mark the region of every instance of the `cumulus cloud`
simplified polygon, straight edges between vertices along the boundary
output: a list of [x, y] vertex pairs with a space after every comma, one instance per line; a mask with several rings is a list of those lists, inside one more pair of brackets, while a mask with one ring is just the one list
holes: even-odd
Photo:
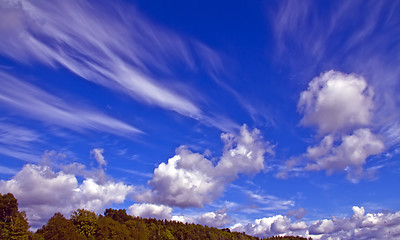
[[194, 222], [193, 219], [184, 215], [175, 215], [173, 216], [172, 216], [171, 220], [174, 221], [186, 223], [192, 223]]
[[276, 235], [297, 235], [305, 237], [311, 237], [314, 239], [340, 239], [344, 240], [351, 239], [396, 239], [400, 237], [400, 212], [392, 213], [369, 213], [365, 214], [365, 209], [362, 207], [353, 206], [353, 215], [349, 218], [341, 218], [333, 217], [330, 219], [325, 219], [313, 221], [307, 223], [303, 221], [294, 222], [289, 218], [284, 216], [278, 215], [266, 218], [256, 219], [253, 223], [249, 223], [245, 225], [238, 223], [230, 228], [234, 231], [244, 231], [248, 234], [260, 237], [266, 237]]
[[26, 164], [11, 180], [5, 181], [0, 181], [0, 192], [5, 193], [9, 192], [13, 193], [19, 202], [20, 209], [26, 211], [29, 220], [32, 227], [40, 227], [44, 223], [56, 212], [60, 212], [67, 216], [74, 210], [78, 208], [83, 208], [94, 211], [98, 213], [102, 212], [106, 206], [110, 206], [113, 203], [123, 203], [128, 193], [132, 191], [132, 187], [119, 182], [108, 181], [102, 184], [97, 183], [94, 179], [86, 178], [80, 183], [74, 174], [67, 174], [61, 171], [57, 172], [53, 171], [49, 167], [30, 164]]
[[290, 228], [291, 222], [290, 218], [281, 215], [272, 216], [272, 217], [257, 219], [253, 223], [249, 223], [244, 226], [239, 223], [231, 227], [232, 231], [245, 232], [251, 235], [260, 237], [267, 236], [271, 236], [278, 235], [290, 232]]
[[302, 92], [298, 104], [298, 110], [305, 115], [300, 122], [306, 126], [317, 126], [318, 130], [321, 134], [334, 133], [360, 126], [365, 126], [369, 124], [371, 120], [373, 107], [373, 97], [374, 93], [371, 87], [369, 87], [366, 81], [363, 77], [353, 74], [346, 74], [332, 70], [322, 74], [311, 81], [306, 91]]
[[351, 135], [343, 135], [338, 146], [334, 146], [333, 137], [332, 135], [327, 135], [321, 142], [319, 146], [309, 147], [307, 150], [306, 156], [314, 162], [310, 163], [306, 166], [306, 169], [311, 170], [326, 170], [330, 173], [335, 170], [348, 170], [350, 174], [362, 173], [362, 166], [365, 164], [367, 157], [381, 153], [385, 148], [383, 141], [379, 137], [375, 135], [368, 129], [358, 129]]
[[215, 176], [215, 170], [211, 161], [207, 159], [202, 155], [197, 153], [193, 153], [185, 147], [177, 148], [177, 152], [175, 156], [169, 159], [167, 164], [161, 163], [158, 168], [155, 169], [152, 180], [149, 181], [149, 185], [152, 187], [152, 191], [149, 196], [143, 195], [140, 198], [144, 201], [156, 202], [163, 203], [168, 205], [184, 207], [194, 206], [199, 207], [203, 206], [203, 203], [208, 203], [215, 199], [223, 190], [224, 186], [222, 180]]
[[286, 163], [286, 170], [276, 175], [279, 177], [287, 177], [287, 170], [292, 171], [304, 158], [308, 160], [303, 170], [325, 170], [329, 174], [335, 171], [347, 171], [347, 178], [353, 181], [357, 181], [366, 176], [363, 167], [369, 157], [382, 153], [385, 149], [384, 137], [376, 134], [372, 131], [374, 115], [374, 92], [363, 77], [353, 74], [347, 74], [331, 70], [322, 74], [311, 81], [307, 90], [302, 92], [298, 104], [298, 110], [304, 115], [300, 122], [305, 126], [316, 126], [318, 134], [317, 138], [321, 138], [318, 144], [308, 147], [306, 152], [301, 157], [293, 158]]
[[164, 205], [151, 204], [147, 203], [144, 203], [140, 204], [135, 204], [129, 207], [128, 212], [129, 214], [133, 216], [137, 216], [145, 218], [149, 218], [164, 219], [170, 220], [172, 218], [171, 214], [172, 212], [172, 208]]
[[202, 154], [192, 152], [184, 146], [179, 147], [176, 151], [176, 155], [168, 160], [168, 163], [161, 163], [155, 170], [152, 179], [148, 182], [153, 190], [142, 192], [137, 195], [137, 200], [142, 202], [163, 203], [171, 206], [188, 207], [202, 207], [204, 203], [209, 203], [220, 195], [224, 189], [226, 184], [234, 180], [240, 174], [254, 174], [264, 169], [264, 155], [266, 152], [273, 153], [272, 147], [268, 142], [264, 142], [258, 130], [249, 131], [247, 126], [243, 125], [238, 136], [230, 134], [222, 134], [221, 137], [225, 145], [222, 157], [216, 166]]
[[226, 174], [226, 177], [235, 176], [240, 173], [247, 174], [254, 174], [264, 169], [264, 157], [265, 153], [273, 154], [272, 146], [262, 140], [259, 130], [255, 129], [250, 132], [245, 124], [240, 130], [240, 135], [236, 136], [230, 133], [225, 133], [220, 136], [224, 144], [224, 152], [216, 168], [219, 174]]
[[209, 212], [205, 213], [200, 216], [196, 219], [196, 223], [212, 227], [221, 228], [232, 223], [233, 220], [232, 219], [227, 213], [222, 210], [223, 211]]

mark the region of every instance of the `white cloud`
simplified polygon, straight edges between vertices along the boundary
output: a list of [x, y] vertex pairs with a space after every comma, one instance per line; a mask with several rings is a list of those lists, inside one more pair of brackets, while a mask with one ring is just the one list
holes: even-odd
[[250, 132], [245, 124], [240, 128], [240, 135], [238, 136], [228, 133], [222, 134], [221, 138], [224, 144], [224, 152], [216, 168], [219, 174], [226, 175], [226, 177], [235, 176], [238, 174], [254, 174], [264, 169], [264, 157], [265, 153], [274, 154], [272, 146], [262, 140], [259, 130], [255, 129]]
[[353, 206], [353, 216], [349, 218], [341, 218], [333, 217], [330, 219], [325, 219], [308, 222], [300, 221], [292, 223], [291, 219], [284, 216], [278, 215], [266, 218], [257, 219], [252, 223], [244, 224], [238, 223], [231, 227], [232, 230], [241, 232], [244, 231], [248, 234], [260, 237], [266, 237], [276, 235], [297, 235], [305, 237], [311, 237], [314, 239], [339, 239], [343, 240], [358, 239], [398, 239], [400, 236], [400, 212], [392, 213], [366, 213], [363, 207]]
[[[384, 138], [372, 132], [374, 115], [374, 92], [363, 77], [353, 74], [346, 74], [332, 70], [322, 74], [311, 81], [307, 90], [302, 92], [298, 104], [299, 111], [304, 114], [301, 123], [307, 126], [316, 126], [319, 134], [318, 137], [322, 138], [318, 144], [307, 148], [307, 152], [300, 157], [294, 158], [286, 162], [286, 167], [282, 172], [277, 174], [278, 177], [287, 177], [289, 171], [294, 171], [297, 164], [302, 164], [303, 157], [307, 159], [305, 166], [300, 168], [302, 170], [326, 170], [328, 174], [338, 171], [347, 171], [347, 175], [348, 179], [355, 182], [364, 177], [369, 176], [364, 171], [363, 167], [369, 157], [382, 153], [385, 149]], [[369, 174], [375, 169], [371, 168]]]
[[100, 148], [96, 148], [92, 150], [91, 153], [94, 157], [99, 165], [99, 167], [101, 167], [107, 164], [105, 160], [103, 155], [104, 151], [104, 149]]
[[194, 222], [192, 218], [182, 215], [175, 215], [173, 216], [172, 216], [171, 220], [174, 221], [186, 223], [192, 223]]
[[12, 192], [18, 200], [20, 209], [26, 211], [31, 226], [36, 227], [40, 227], [56, 212], [60, 212], [67, 216], [74, 210], [78, 208], [83, 208], [94, 211], [98, 213], [102, 212], [106, 206], [110, 206], [113, 203], [123, 203], [128, 193], [132, 191], [132, 187], [119, 182], [108, 181], [102, 184], [98, 184], [95, 180], [88, 178], [84, 179], [82, 183], [79, 183], [75, 175], [59, 172], [55, 172], [46, 166], [42, 166], [27, 164], [10, 180], [6, 181], [0, 181], [0, 193]]
[[173, 215], [171, 219], [171, 220], [186, 223], [194, 223], [204, 225], [211, 227], [222, 228], [228, 226], [234, 221], [230, 215], [226, 212], [228, 210], [225, 208], [213, 212], [197, 213], [197, 212], [190, 214]]
[[322, 74], [311, 81], [307, 90], [302, 92], [298, 104], [298, 110], [305, 115], [300, 123], [307, 126], [318, 126], [318, 131], [322, 134], [331, 133], [335, 133], [339, 131], [346, 130], [356, 127], [369, 125], [372, 117], [373, 103], [373, 90], [368, 85], [363, 77], [352, 74], [346, 74], [332, 70]]
[[135, 204], [131, 206], [130, 206], [128, 211], [130, 215], [135, 216], [146, 218], [166, 219], [169, 220], [173, 217], [171, 216], [172, 210], [172, 208], [164, 205], [151, 204], [145, 203], [141, 203], [143, 204]]
[[275, 216], [266, 218], [257, 219], [252, 223], [248, 223], [247, 225], [237, 224], [230, 228], [234, 231], [245, 232], [251, 235], [260, 237], [267, 236], [273, 236], [291, 232], [289, 230], [291, 223], [290, 218], [280, 215]]
[[152, 180], [149, 181], [149, 185], [152, 187], [152, 191], [147, 195], [139, 193], [138, 200], [152, 202], [161, 203], [173, 206], [187, 207], [191, 206], [202, 207], [204, 203], [209, 203], [222, 193], [224, 186], [223, 179], [219, 178], [215, 175], [215, 170], [211, 161], [207, 159], [202, 155], [197, 153], [193, 153], [184, 147], [178, 148], [175, 156], [169, 159], [167, 164], [161, 163], [158, 168], [155, 169]]
[[263, 141], [258, 130], [249, 131], [246, 125], [242, 125], [239, 136], [235, 136], [231, 134], [222, 134], [221, 137], [225, 145], [222, 157], [216, 166], [202, 154], [190, 152], [185, 146], [179, 147], [176, 151], [176, 155], [168, 160], [168, 163], [162, 163], [155, 169], [152, 180], [148, 181], [153, 190], [141, 192], [137, 195], [137, 200], [143, 202], [149, 202], [166, 204], [171, 206], [188, 207], [192, 206], [201, 207], [206, 203], [208, 203], [220, 196], [226, 185], [235, 179], [240, 174], [254, 174], [264, 169], [264, 155], [266, 152], [273, 153], [271, 144]]
[[224, 227], [232, 223], [232, 220], [230, 216], [225, 212], [218, 211], [216, 212], [208, 212], [203, 214], [196, 219], [196, 223], [203, 225], [207, 225], [207, 226], [219, 228]]
[[101, 131], [119, 135], [125, 135], [141, 133], [138, 129], [128, 124], [106, 115], [98, 111], [88, 108], [83, 108], [66, 102], [61, 99], [42, 90], [35, 86], [20, 80], [7, 74], [0, 72], [0, 78], [2, 81], [2, 88], [0, 88], [0, 102], [2, 102], [12, 110], [35, 119], [74, 130], [76, 131], [93, 130]]
[[364, 128], [365, 129], [358, 129], [351, 135], [341, 136], [340, 145], [336, 146], [334, 144], [333, 135], [327, 135], [321, 142], [319, 146], [313, 147], [309, 147], [307, 150], [306, 156], [315, 162], [307, 164], [306, 169], [311, 170], [326, 170], [330, 173], [335, 170], [348, 170], [350, 174], [361, 173], [362, 171], [362, 166], [365, 164], [367, 157], [381, 153], [386, 148], [383, 142], [379, 137], [375, 135], [368, 129]]

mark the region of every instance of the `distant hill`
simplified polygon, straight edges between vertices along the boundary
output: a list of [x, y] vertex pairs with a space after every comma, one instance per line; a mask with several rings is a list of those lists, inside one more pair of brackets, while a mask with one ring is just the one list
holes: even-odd
[[[260, 238], [247, 235], [244, 233], [232, 232], [228, 229], [219, 229], [211, 227], [174, 221], [151, 219], [129, 216], [124, 209], [106, 209], [103, 215], [97, 215], [93, 212], [82, 209], [76, 210], [69, 219], [65, 218], [61, 213], [55, 213], [42, 228], [38, 229], [35, 233], [30, 232], [26, 217], [24, 213], [18, 211], [18, 206], [17, 201], [11, 193], [5, 195], [0, 194], [0, 239], [6, 239], [59, 240], [82, 240], [91, 239], [144, 240], [150, 239], [159, 240], [201, 240], [208, 239], [223, 240], [227, 239], [232, 240], [259, 240]], [[308, 239], [300, 237], [271, 237], [266, 239], [276, 239], [287, 240]]]

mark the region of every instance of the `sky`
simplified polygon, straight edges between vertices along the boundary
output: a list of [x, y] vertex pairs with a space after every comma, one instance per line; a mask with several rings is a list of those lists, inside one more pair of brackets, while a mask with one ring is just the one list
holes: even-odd
[[56, 211], [68, 216], [79, 207], [101, 214], [107, 208], [123, 208], [131, 215], [196, 223], [243, 232], [254, 236], [297, 235], [319, 239], [400, 239], [400, 192], [396, 186], [400, 178], [400, 52], [400, 1], [235, 1], [128, 0], [106, 1], [76, 0], [66, 1], [0, 0], [0, 193], [13, 193], [18, 199], [20, 209], [26, 211], [32, 229], [40, 228]]

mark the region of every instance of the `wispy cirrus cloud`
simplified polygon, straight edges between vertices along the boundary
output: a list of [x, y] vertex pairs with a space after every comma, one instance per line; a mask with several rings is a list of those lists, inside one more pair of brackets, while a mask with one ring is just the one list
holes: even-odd
[[[4, 119], [0, 119], [0, 154], [8, 156], [25, 161], [30, 162], [37, 162], [40, 158], [36, 157], [39, 155], [33, 153], [33, 144], [41, 141], [39, 133], [33, 130], [29, 129], [13, 124], [9, 123]], [[13, 173], [5, 166], [0, 172], [7, 173]]]
[[257, 213], [270, 211], [287, 210], [291, 208], [295, 205], [295, 201], [280, 198], [276, 196], [255, 191], [250, 190], [244, 187], [233, 184], [230, 186], [239, 190], [246, 195], [250, 204], [253, 204], [248, 207], [240, 207], [238, 208], [240, 211]]
[[[79, 107], [63, 100], [31, 84], [27, 83], [7, 74], [0, 72], [0, 79], [2, 83], [2, 87], [0, 90], [0, 100], [5, 108], [31, 118], [51, 124], [56, 125], [80, 132], [88, 130], [95, 130], [123, 136], [130, 134], [137, 134], [142, 132], [140, 130], [128, 124], [104, 114], [96, 110], [89, 108]], [[29, 134], [24, 137], [29, 137]]]
[[10, 22], [10, 25], [0, 25], [0, 32], [8, 37], [0, 38], [0, 53], [23, 63], [30, 64], [34, 62], [39, 62], [54, 68], [61, 65], [77, 75], [87, 80], [125, 94], [143, 103], [160, 107], [202, 121], [206, 124], [227, 129], [219, 120], [205, 114], [195, 101], [204, 101], [196, 91], [185, 84], [178, 84], [176, 70], [183, 67], [193, 72], [197, 71], [198, 66], [204, 66], [209, 73], [222, 69], [221, 59], [215, 52], [197, 41], [183, 38], [151, 23], [147, 20], [133, 7], [122, 4], [108, 3], [102, 7], [88, 1], [54, 1], [50, 3], [45, 1], [18, 0], [13, 2], [4, 2], [0, 5], [3, 21]]

